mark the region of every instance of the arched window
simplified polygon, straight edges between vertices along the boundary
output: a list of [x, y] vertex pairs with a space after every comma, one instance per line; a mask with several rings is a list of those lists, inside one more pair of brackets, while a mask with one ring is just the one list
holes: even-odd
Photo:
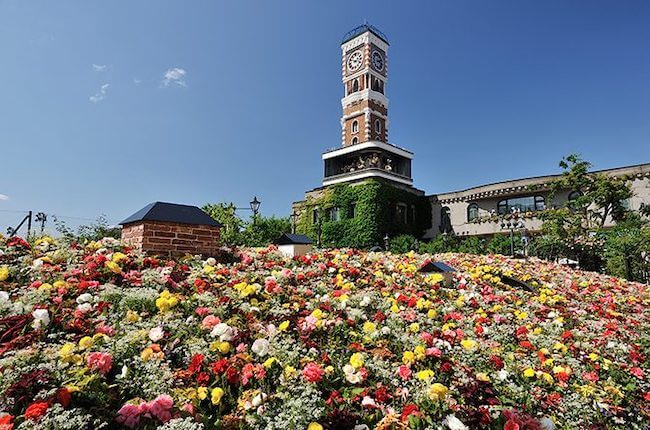
[[476, 219], [478, 219], [479, 215], [479, 208], [477, 204], [476, 203], [472, 203], [468, 206], [467, 211], [467, 221], [470, 222]]
[[352, 126], [352, 133], [357, 133], [358, 131], [358, 121], [354, 120], [356, 121], [353, 121]]
[[353, 145], [358, 143], [358, 139], [359, 138], [355, 137], [351, 140], [353, 141], [351, 142]]
[[450, 208], [446, 206], [445, 206], [441, 208], [441, 217], [440, 215], [441, 220], [440, 224], [439, 229], [441, 233], [451, 233], [453, 230], [451, 222], [450, 213]]
[[359, 91], [359, 83], [358, 79], [355, 79], [353, 83], [353, 92], [355, 92]]
[[497, 205], [497, 211], [499, 215], [506, 215], [512, 213], [513, 211], [524, 212], [542, 211], [545, 210], [545, 197], [538, 195], [536, 196], [530, 196], [516, 197], [499, 201]]
[[375, 122], [375, 130], [377, 133], [381, 133], [382, 129], [381, 121], [378, 118]]

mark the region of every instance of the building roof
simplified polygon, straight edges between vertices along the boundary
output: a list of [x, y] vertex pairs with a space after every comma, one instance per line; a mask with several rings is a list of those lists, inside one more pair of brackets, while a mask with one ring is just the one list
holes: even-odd
[[[436, 198], [441, 201], [466, 201], [500, 195], [514, 194], [528, 191], [530, 186], [539, 187], [547, 186], [553, 180], [563, 175], [559, 174], [531, 177], [492, 183], [473, 187], [464, 190], [433, 194], [429, 196]], [[650, 176], [650, 163], [641, 164], [600, 170], [590, 172], [590, 174], [602, 174], [614, 176], [623, 176], [628, 175], [634, 177]]]
[[311, 244], [313, 243], [311, 239], [305, 235], [297, 234], [293, 234], [285, 233], [273, 242], [277, 245], [307, 244]]
[[452, 267], [442, 262], [436, 262], [428, 261], [420, 267], [419, 271], [425, 273], [432, 273], [430, 272], [437, 273], [454, 272], [457, 270]]
[[170, 203], [162, 202], [155, 202], [149, 204], [124, 220], [119, 224], [124, 225], [137, 222], [148, 221], [170, 222], [182, 224], [202, 225], [216, 227], [221, 227], [220, 223], [216, 221], [205, 212], [198, 207], [194, 206]]
[[388, 40], [385, 34], [375, 27], [367, 23], [365, 23], [357, 27], [356, 27], [345, 34], [342, 40], [341, 45], [368, 31], [372, 33], [383, 41], [387, 44], [389, 44]]

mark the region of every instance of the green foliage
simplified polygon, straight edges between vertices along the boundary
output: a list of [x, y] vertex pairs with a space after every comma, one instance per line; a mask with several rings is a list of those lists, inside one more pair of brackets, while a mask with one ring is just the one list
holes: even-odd
[[630, 214], [627, 218], [614, 227], [602, 233], [604, 240], [604, 257], [607, 274], [641, 282], [648, 282], [650, 271], [650, 259], [648, 255], [650, 251], [650, 223], [636, 214]]
[[117, 239], [119, 239], [121, 235], [121, 231], [119, 227], [109, 225], [105, 215], [101, 214], [92, 224], [80, 225], [76, 231], [68, 226], [64, 221], [59, 219], [55, 215], [54, 219], [55, 229], [68, 241], [75, 241], [83, 243], [93, 241], [99, 240], [105, 237], [111, 237]]
[[238, 246], [244, 244], [244, 238], [242, 232], [245, 225], [244, 221], [237, 216], [235, 212], [235, 205], [232, 203], [217, 203], [215, 204], [206, 204], [201, 208], [215, 220], [222, 224], [221, 233], [220, 231], [221, 242], [226, 246]]
[[[427, 198], [396, 187], [380, 180], [369, 180], [359, 184], [339, 184], [326, 188], [319, 198], [309, 198], [301, 204], [299, 219], [297, 223], [297, 231], [308, 236], [316, 241], [318, 237], [319, 224], [321, 229], [321, 241], [323, 246], [342, 247], [367, 248], [378, 245], [383, 247], [383, 238], [386, 233], [391, 237], [407, 234], [417, 238], [421, 237], [431, 224], [431, 207]], [[407, 223], [403, 223], [396, 215], [397, 203], [405, 204], [409, 213]], [[329, 208], [339, 208], [339, 220], [334, 221], [326, 219]], [[316, 208], [320, 212], [320, 222], [313, 224], [313, 212]], [[415, 218], [413, 222], [413, 211]]]
[[256, 215], [251, 222], [247, 223], [245, 228], [242, 233], [243, 243], [247, 246], [265, 246], [271, 243], [283, 234], [291, 231], [291, 224], [288, 218], [264, 217]]
[[[511, 255], [511, 240], [509, 235], [501, 234], [495, 234], [488, 243], [486, 249], [488, 253], [494, 254]], [[514, 240], [517, 244], [517, 240], [521, 241], [520, 236], [516, 235]]]
[[281, 235], [291, 231], [291, 225], [288, 218], [264, 217], [256, 214], [250, 221], [245, 221], [236, 215], [235, 205], [232, 203], [205, 204], [202, 209], [213, 218], [222, 224], [221, 235], [222, 243], [227, 246], [265, 246], [271, 243]]
[[394, 253], [405, 253], [414, 250], [418, 250], [418, 241], [414, 236], [410, 235], [399, 235], [390, 239], [389, 244], [389, 250]]
[[447, 235], [441, 234], [431, 241], [420, 245], [420, 253], [427, 253], [431, 254], [449, 252], [457, 252], [459, 248], [461, 239], [454, 235]]
[[557, 192], [569, 190], [580, 192], [579, 197], [567, 202], [564, 207], [545, 211], [539, 216], [543, 220], [542, 237], [537, 240], [533, 248], [534, 253], [541, 257], [552, 258], [563, 256], [579, 261], [582, 268], [589, 270], [599, 270], [602, 264], [603, 242], [600, 233], [609, 217], [617, 223], [626, 217], [627, 211], [624, 206], [624, 201], [633, 195], [628, 177], [617, 177], [596, 173], [589, 173], [590, 163], [581, 159], [578, 155], [572, 154], [562, 159], [559, 164], [564, 171], [560, 177], [551, 183], [551, 201]]

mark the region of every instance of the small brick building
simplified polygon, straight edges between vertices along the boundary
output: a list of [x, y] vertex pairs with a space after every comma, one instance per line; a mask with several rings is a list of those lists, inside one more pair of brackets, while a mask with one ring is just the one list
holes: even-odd
[[176, 256], [188, 253], [193, 254], [201, 254], [207, 256], [216, 254], [220, 243], [220, 224], [199, 208], [194, 206], [160, 202], [155, 202], [146, 206], [121, 222], [122, 228], [121, 237], [124, 243], [150, 254], [169, 256]]

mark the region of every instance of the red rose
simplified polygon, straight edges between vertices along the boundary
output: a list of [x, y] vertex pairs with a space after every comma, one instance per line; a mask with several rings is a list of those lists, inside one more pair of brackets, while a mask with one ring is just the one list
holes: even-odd
[[304, 377], [308, 382], [317, 383], [321, 381], [324, 373], [322, 368], [317, 364], [313, 362], [310, 362], [303, 368], [302, 373]]
[[58, 403], [60, 403], [64, 408], [69, 406], [71, 402], [71, 393], [65, 388], [61, 388], [56, 392], [56, 396]]
[[47, 411], [49, 406], [47, 402], [41, 401], [33, 403], [26, 409], [25, 414], [25, 418], [36, 421], [42, 417]]
[[7, 414], [7, 415], [0, 416], [0, 430], [13, 430], [14, 425], [13, 421], [14, 417], [11, 415]]
[[401, 416], [401, 420], [404, 422], [408, 420], [408, 417], [412, 415], [415, 416], [420, 416], [421, 414], [417, 405], [413, 404], [406, 404], [404, 408]]

